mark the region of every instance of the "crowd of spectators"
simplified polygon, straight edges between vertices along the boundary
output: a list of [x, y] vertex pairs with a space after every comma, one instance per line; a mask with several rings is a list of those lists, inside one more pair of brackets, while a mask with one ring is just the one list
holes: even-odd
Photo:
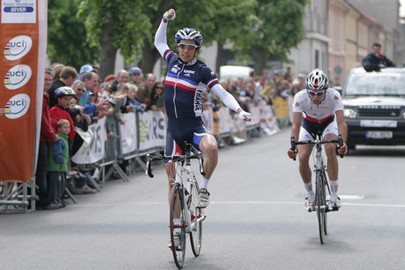
[[[164, 103], [163, 98], [164, 82], [156, 79], [154, 73], [143, 74], [139, 67], [132, 67], [128, 70], [123, 69], [116, 74], [110, 74], [100, 79], [97, 67], [87, 64], [82, 66], [78, 72], [74, 67], [58, 64], [54, 64], [45, 70], [45, 79], [41, 126], [41, 136], [36, 177], [37, 193], [39, 197], [37, 208], [51, 210], [65, 207], [66, 203], [63, 194], [66, 189], [72, 194], [94, 194], [98, 190], [88, 178], [77, 170], [77, 165], [70, 159], [78, 150], [83, 142], [81, 137], [75, 130], [87, 131], [90, 125], [105, 117], [106, 117], [106, 133], [108, 137], [114, 136], [114, 131], [109, 124], [113, 121], [124, 124], [120, 117], [123, 114], [133, 112], [141, 113], [148, 110], [164, 112]], [[307, 74], [300, 74], [294, 79], [288, 71], [284, 74], [278, 70], [271, 74], [266, 72], [261, 76], [248, 79], [229, 79], [220, 81], [224, 88], [234, 95], [245, 111], [250, 111], [251, 106], [258, 106], [261, 102], [272, 107], [275, 99], [280, 98], [287, 102], [288, 98], [304, 87], [304, 79]], [[208, 91], [204, 99], [206, 108], [210, 107], [215, 111], [222, 106], [220, 100]], [[62, 94], [59, 90], [64, 88], [73, 90], [71, 94]], [[57, 158], [61, 153], [68, 154], [65, 158]], [[55, 171], [56, 167], [60, 168]]]

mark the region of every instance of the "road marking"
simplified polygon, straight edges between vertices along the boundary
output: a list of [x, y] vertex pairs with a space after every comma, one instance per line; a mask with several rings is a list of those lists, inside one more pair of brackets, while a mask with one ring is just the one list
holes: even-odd
[[364, 195], [340, 195], [338, 196], [342, 199], [357, 200], [360, 200], [364, 198]]
[[[300, 205], [304, 202], [292, 201], [214, 201], [209, 203], [212, 205], [218, 204], [219, 205], [244, 204], [249, 205], [247, 204], [255, 205], [261, 204], [296, 205]], [[95, 207], [93, 206], [100, 207], [115, 207], [118, 205], [149, 206], [155, 205], [156, 206], [167, 205], [167, 202], [131, 202], [127, 203], [123, 203], [97, 204], [79, 205], [75, 205], [75, 207]], [[405, 204], [390, 204], [368, 203], [352, 203], [344, 201], [341, 206], [351, 206], [370, 207], [393, 208], [405, 208]], [[355, 196], [357, 195], [345, 195], [354, 200], [359, 200], [365, 197], [361, 195]], [[343, 197], [345, 196], [340, 196]]]
[[[210, 204], [274, 204], [295, 205], [304, 204], [301, 202], [291, 202], [271, 201], [238, 201], [240, 202], [232, 201], [234, 202], [228, 201], [230, 202], [210, 202]], [[346, 206], [352, 206], [373, 207], [378, 207], [399, 208], [405, 208], [405, 204], [375, 204], [369, 203], [371, 204], [361, 203], [350, 203], [342, 202], [342, 207]]]

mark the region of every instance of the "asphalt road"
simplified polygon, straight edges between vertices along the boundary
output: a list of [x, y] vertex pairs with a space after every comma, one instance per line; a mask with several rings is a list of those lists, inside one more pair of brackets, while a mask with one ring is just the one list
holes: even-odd
[[[206, 210], [207, 218], [203, 224], [203, 245], [200, 257], [194, 258], [188, 245], [184, 269], [312, 269], [405, 269], [405, 196], [404, 165], [405, 148], [395, 147], [390, 148], [362, 147], [340, 161], [341, 174], [340, 178], [341, 210], [328, 215], [329, 232], [325, 244], [319, 242], [316, 214], [303, 211], [304, 189], [298, 174], [298, 163], [288, 159], [286, 152], [289, 145], [289, 128], [269, 137], [254, 138], [252, 141], [220, 150], [220, 161], [209, 188], [211, 195], [211, 204]], [[167, 244], [169, 239], [168, 222], [167, 185], [162, 167], [155, 167], [155, 179], [150, 179], [140, 172], [131, 177], [129, 182], [114, 180], [107, 182], [100, 193], [92, 195], [77, 195], [78, 204], [54, 211], [40, 211], [24, 214], [0, 214], [0, 269], [38, 269], [42, 270], [51, 269], [176, 269]]]

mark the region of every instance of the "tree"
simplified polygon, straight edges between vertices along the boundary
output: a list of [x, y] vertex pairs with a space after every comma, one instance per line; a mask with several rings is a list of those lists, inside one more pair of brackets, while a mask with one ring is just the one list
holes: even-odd
[[217, 42], [217, 58], [215, 70], [219, 72], [220, 66], [227, 64], [224, 57], [224, 45], [229, 42], [233, 43], [241, 33], [240, 31], [251, 19], [254, 13], [254, 9], [257, 5], [256, 0], [224, 0], [219, 2], [216, 8], [213, 16], [215, 25], [214, 28], [215, 30], [212, 34], [212, 39]]
[[267, 62], [270, 58], [277, 59], [283, 61], [287, 61], [287, 54], [291, 48], [295, 47], [304, 37], [305, 32], [303, 22], [307, 0], [258, 0], [258, 4], [255, 9], [255, 18], [251, 18], [245, 26], [240, 29], [240, 35], [235, 37], [234, 48], [238, 53], [239, 57], [246, 57], [248, 54], [254, 61], [255, 65], [254, 67], [257, 74], [261, 75], [266, 66]]
[[49, 21], [49, 45], [48, 53], [52, 60], [72, 65], [79, 66], [86, 63], [100, 63], [100, 78], [114, 72], [115, 60], [118, 51], [123, 55], [127, 64], [131, 63], [139, 65], [145, 73], [152, 72], [156, 62], [160, 57], [153, 44], [154, 35], [164, 12], [170, 8], [176, 8], [177, 18], [171, 22], [168, 31], [168, 40], [170, 48], [175, 48], [173, 36], [178, 29], [186, 27], [194, 27], [202, 33], [205, 45], [210, 45], [214, 40], [218, 41], [218, 58], [216, 69], [225, 62], [221, 57], [224, 44], [231, 43], [239, 60], [255, 62], [255, 69], [260, 75], [270, 57], [285, 60], [289, 50], [300, 42], [304, 35], [303, 20], [305, 4], [309, 0], [212, 0], [203, 2], [192, 0], [138, 0], [134, 1], [118, 0], [59, 0], [50, 2]]
[[98, 46], [102, 49], [99, 57], [100, 67], [100, 77], [103, 78], [109, 74], [114, 73], [114, 69], [116, 54], [118, 50], [128, 62], [132, 59], [134, 54], [139, 53], [140, 49], [143, 44], [143, 36], [149, 32], [151, 28], [150, 19], [142, 11], [145, 5], [151, 1], [143, 0], [131, 1], [121, 0], [81, 0], [79, 11], [79, 16], [84, 17], [88, 41], [93, 46]]
[[154, 35], [164, 13], [167, 9], [178, 6], [176, 10], [181, 16], [171, 23], [168, 36], [174, 36], [174, 29], [190, 26], [190, 10], [197, 10], [198, 14], [192, 18], [193, 27], [207, 26], [211, 25], [212, 30], [213, 23], [204, 16], [196, 16], [199, 14], [213, 14], [214, 7], [213, 3], [220, 0], [212, 0], [202, 6], [200, 2], [191, 0], [183, 1], [179, 0], [167, 1], [137, 0], [136, 2], [120, 0], [82, 0], [79, 11], [79, 15], [86, 18], [85, 23], [88, 40], [92, 46], [101, 46], [100, 65], [100, 73], [101, 77], [113, 72], [115, 60], [115, 55], [118, 50], [124, 56], [126, 63], [134, 62], [139, 64], [144, 73], [151, 72], [157, 60], [160, 56], [154, 47], [153, 42]]
[[95, 64], [99, 51], [99, 47], [93, 47], [86, 41], [87, 35], [83, 19], [77, 16], [78, 7], [80, 2], [79, 0], [59, 0], [57, 1], [48, 1], [48, 46], [47, 51], [48, 57], [52, 63], [61, 63], [80, 68], [83, 64], [88, 63]]

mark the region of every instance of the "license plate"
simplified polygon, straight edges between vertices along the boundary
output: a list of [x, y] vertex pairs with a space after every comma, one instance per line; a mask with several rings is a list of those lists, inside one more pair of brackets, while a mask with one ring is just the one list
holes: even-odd
[[392, 128], [396, 128], [397, 126], [397, 121], [393, 120], [361, 120], [360, 122], [360, 126], [363, 127], [379, 127]]
[[393, 136], [393, 132], [391, 131], [369, 131], [365, 133], [366, 137], [366, 138], [375, 139], [391, 139]]

